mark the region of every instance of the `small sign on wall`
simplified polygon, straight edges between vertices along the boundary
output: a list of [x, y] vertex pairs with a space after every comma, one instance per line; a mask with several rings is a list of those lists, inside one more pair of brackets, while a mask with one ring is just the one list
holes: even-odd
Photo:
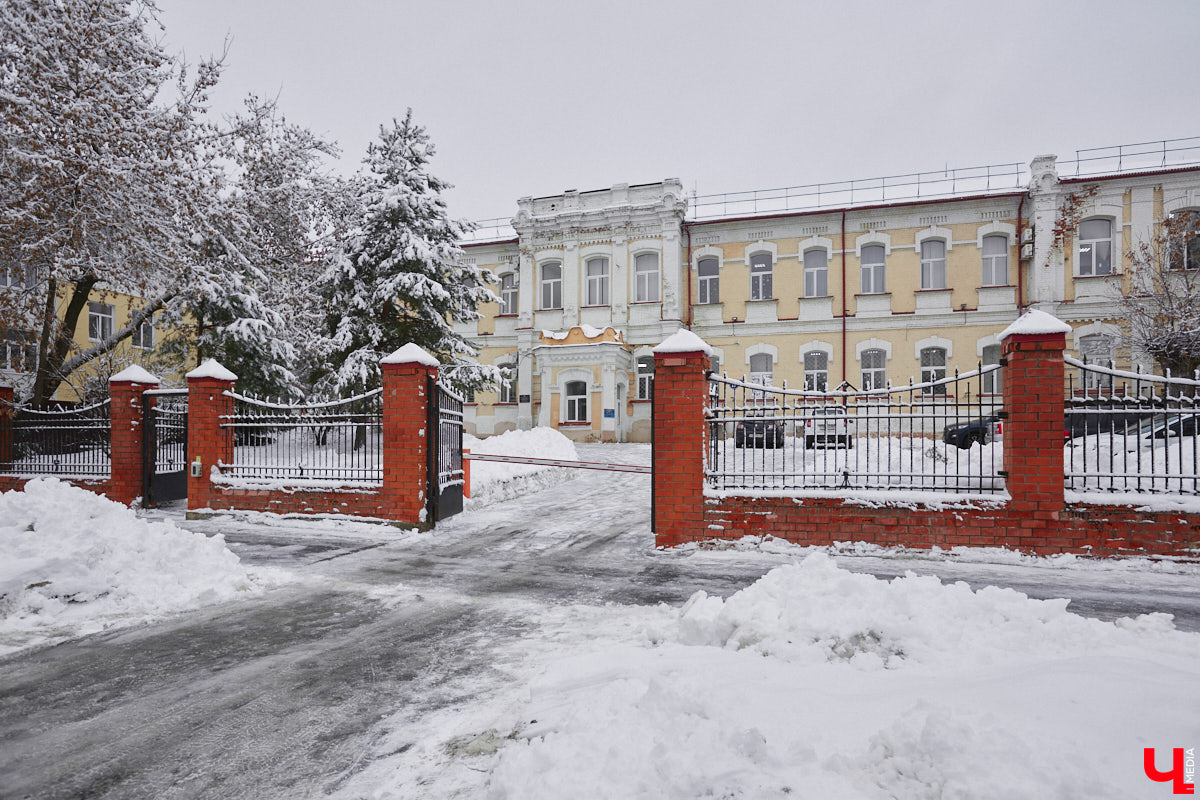
[[519, 403], [529, 403], [531, 396], [527, 394], [520, 394], [519, 397]]
[[609, 409], [605, 408], [607, 409], [603, 409], [603, 417], [607, 419], [610, 418], [615, 418], [615, 409]]

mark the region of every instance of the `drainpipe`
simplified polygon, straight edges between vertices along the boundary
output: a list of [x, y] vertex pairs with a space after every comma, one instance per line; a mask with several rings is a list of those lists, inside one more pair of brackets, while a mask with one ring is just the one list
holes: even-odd
[[842, 274], [841, 278], [842, 288], [841, 355], [843, 384], [847, 381], [847, 311], [848, 307], [846, 289], [846, 211], [844, 208], [841, 215], [841, 246]]
[[690, 225], [685, 221], [683, 221], [683, 226], [686, 233], [687, 243], [687, 252], [685, 270], [685, 275], [687, 286], [687, 305], [686, 326], [688, 330], [691, 330], [693, 322], [693, 306], [692, 299], [691, 270], [692, 247]]
[[1017, 296], [1018, 306], [1018, 317], [1024, 308], [1023, 283], [1023, 268], [1021, 254], [1023, 247], [1023, 243], [1021, 239], [1023, 232], [1023, 206], [1027, 197], [1023, 194], [1019, 201], [1017, 217], [1017, 228], [1018, 270], [1018, 292]]

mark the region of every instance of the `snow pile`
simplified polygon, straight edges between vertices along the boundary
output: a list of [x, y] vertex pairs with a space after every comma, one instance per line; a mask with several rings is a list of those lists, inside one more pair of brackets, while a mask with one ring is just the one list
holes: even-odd
[[644, 642], [582, 644], [578, 654], [552, 664], [530, 685], [530, 702], [491, 773], [491, 798], [619, 797], [632, 798], [750, 797], [925, 798], [1119, 798], [1148, 796], [1155, 787], [1142, 774], [1142, 748], [1186, 746], [1195, 738], [1195, 702], [1187, 696], [1200, 662], [1200, 636], [1174, 630], [1168, 616], [1159, 614], [1107, 623], [1067, 613], [1065, 601], [1035, 601], [1011, 590], [970, 588], [911, 575], [888, 582], [838, 569], [824, 553], [776, 570], [725, 601], [699, 593], [666, 623], [647, 623]]
[[228, 599], [254, 589], [246, 571], [219, 535], [208, 537], [182, 530], [169, 521], [152, 522], [138, 518], [134, 512], [120, 504], [53, 479], [30, 480], [23, 491], [0, 493], [0, 620], [0, 655], [59, 638], [84, 634]]
[[[472, 505], [488, 504], [520, 496], [558, 484], [573, 477], [571, 469], [525, 464], [471, 460], [471, 497], [468, 502]], [[528, 430], [515, 430], [482, 440], [465, 434], [463, 447], [473, 453], [517, 456], [563, 460], [580, 460], [574, 443], [555, 429], [539, 427]]]

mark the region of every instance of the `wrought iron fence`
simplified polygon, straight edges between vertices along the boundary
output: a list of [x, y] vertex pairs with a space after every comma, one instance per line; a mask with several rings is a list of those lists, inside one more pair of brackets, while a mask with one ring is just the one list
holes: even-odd
[[1066, 356], [1067, 380], [1064, 419], [1064, 476], [1066, 489], [1082, 491], [1200, 495], [1200, 473], [1196, 472], [1200, 457], [1200, 376], [1188, 379], [1131, 372]]
[[11, 437], [11, 460], [0, 464], [0, 470], [9, 474], [93, 478], [108, 478], [111, 473], [111, 444], [110, 399], [99, 403], [75, 408], [56, 407], [45, 411], [16, 406], [14, 415], [8, 419], [0, 419], [0, 425], [10, 428], [6, 435], [0, 432], [4, 439]]
[[382, 389], [376, 389], [352, 398], [322, 403], [300, 405], [274, 403], [229, 392], [224, 393], [234, 399], [234, 414], [220, 424], [231, 435], [234, 455], [232, 464], [217, 464], [223, 475], [257, 480], [328, 481], [382, 484]]
[[[706, 480], [709, 490], [740, 494], [766, 494], [796, 490], [902, 489], [947, 492], [996, 492], [1004, 489], [1002, 442], [1004, 416], [998, 391], [999, 365], [981, 366], [975, 371], [897, 387], [859, 391], [845, 384], [837, 391], [791, 390], [709, 374], [708, 437]], [[982, 392], [986, 379], [992, 392]]]

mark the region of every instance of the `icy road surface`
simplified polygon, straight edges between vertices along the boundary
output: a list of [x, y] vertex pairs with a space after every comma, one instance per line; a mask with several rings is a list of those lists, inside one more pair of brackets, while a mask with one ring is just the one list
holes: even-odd
[[[600, 625], [609, 603], [625, 609], [664, 602], [679, 605], [698, 589], [726, 597], [795, 555], [746, 550], [655, 552], [649, 529], [649, 476], [581, 471], [573, 479], [537, 494], [467, 512], [422, 535], [377, 526], [306, 523], [264, 524], [225, 518], [185, 523], [194, 530], [223, 533], [244, 562], [278, 572], [278, 586], [259, 597], [204, 609], [157, 624], [94, 636], [0, 661], [0, 798], [297, 798], [323, 796], [479, 796], [484, 776], [465, 758], [493, 753], [505, 732], [465, 738], [450, 736], [471, 714], [504, 696], [522, 674], [518, 661], [566, 648], [588, 632], [577, 623], [556, 630], [530, 621], [559, 609], [586, 607]], [[910, 571], [982, 585], [1009, 586], [1037, 598], [1070, 597], [1072, 611], [1106, 619], [1156, 611], [1174, 613], [1179, 629], [1200, 630], [1200, 603], [1195, 570], [1057, 568], [1045, 563], [1004, 564], [885, 554], [836, 556], [841, 567], [887, 577]], [[580, 446], [582, 458], [648, 464], [647, 445]], [[397, 790], [396, 785], [427, 786], [429, 792]]]

